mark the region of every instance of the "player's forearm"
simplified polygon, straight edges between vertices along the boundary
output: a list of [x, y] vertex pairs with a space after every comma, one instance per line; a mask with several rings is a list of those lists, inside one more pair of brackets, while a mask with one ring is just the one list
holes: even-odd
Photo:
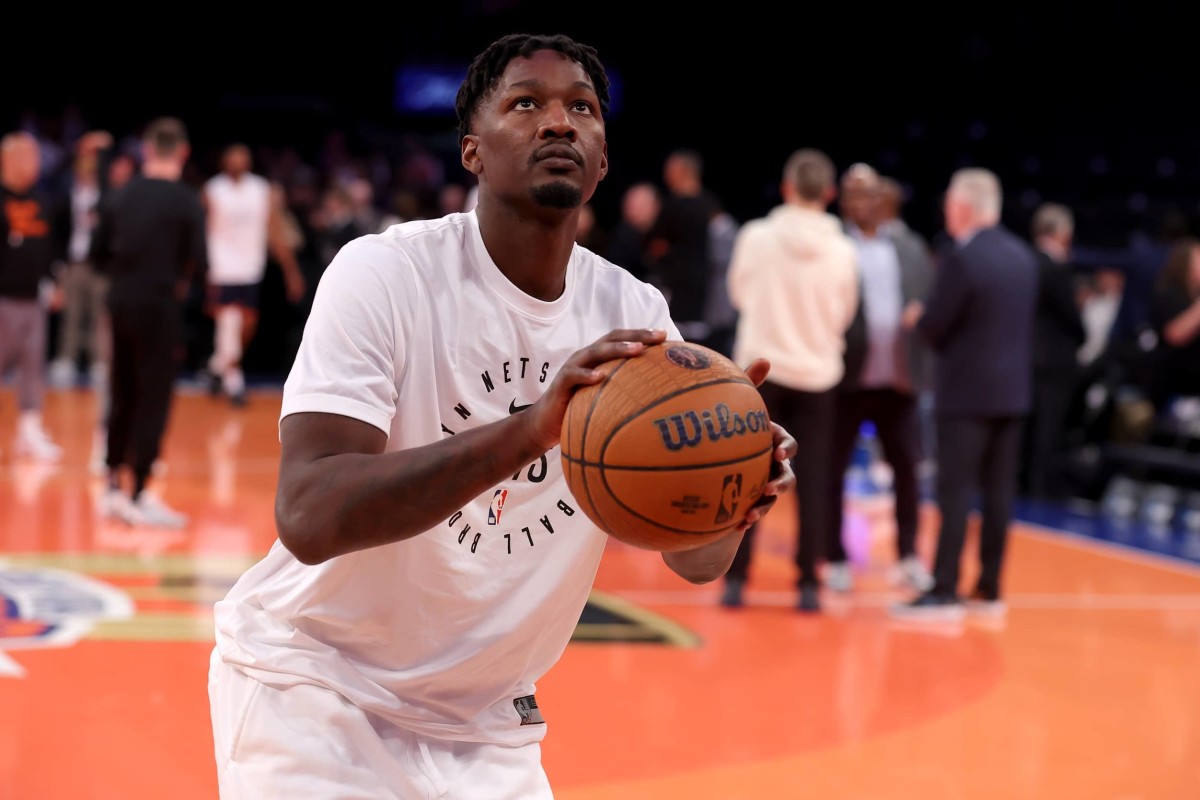
[[663, 553], [663, 560], [671, 569], [683, 578], [693, 584], [703, 584], [711, 582], [721, 577], [728, 571], [744, 535], [742, 532], [735, 532], [708, 544], [689, 550]]
[[382, 454], [347, 453], [318, 458], [300, 467], [291, 467], [292, 474], [286, 482], [281, 481], [276, 502], [276, 521], [281, 542], [300, 560], [313, 565], [343, 554], [410, 538], [441, 524], [477, 496], [513, 475], [543, 454], [518, 414], [422, 447]]

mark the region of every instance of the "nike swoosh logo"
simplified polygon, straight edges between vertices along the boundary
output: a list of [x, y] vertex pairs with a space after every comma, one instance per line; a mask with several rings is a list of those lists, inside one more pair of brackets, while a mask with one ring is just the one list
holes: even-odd
[[509, 414], [511, 415], [530, 407], [531, 404], [518, 405], [515, 398], [510, 402], [509, 410]]

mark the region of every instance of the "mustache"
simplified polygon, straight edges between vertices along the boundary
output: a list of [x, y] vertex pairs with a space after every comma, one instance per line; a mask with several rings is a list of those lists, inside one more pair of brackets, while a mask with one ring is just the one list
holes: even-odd
[[543, 146], [534, 152], [531, 158], [531, 163], [548, 158], [558, 157], [567, 158], [578, 164], [583, 164], [582, 156], [571, 145], [561, 142], [553, 142]]

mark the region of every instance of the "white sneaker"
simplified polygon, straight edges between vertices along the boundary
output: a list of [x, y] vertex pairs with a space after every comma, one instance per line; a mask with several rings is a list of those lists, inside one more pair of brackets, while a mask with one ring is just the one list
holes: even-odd
[[933, 588], [935, 581], [931, 574], [918, 557], [914, 555], [905, 558], [896, 563], [893, 569], [892, 581], [896, 584], [905, 584], [919, 592], [926, 592]]
[[25, 427], [18, 435], [15, 443], [14, 452], [18, 455], [27, 456], [41, 462], [52, 463], [58, 462], [62, 456], [62, 448], [52, 442], [41, 428], [31, 428]]
[[986, 618], [1002, 618], [1006, 615], [1007, 609], [1006, 603], [1002, 599], [987, 597], [976, 591], [966, 601], [966, 610], [971, 614]]
[[169, 507], [160, 499], [148, 491], [144, 489], [133, 503], [135, 509], [140, 519], [140, 524], [153, 527], [176, 528], [184, 528], [188, 522], [187, 516]]
[[121, 490], [109, 487], [105, 489], [100, 501], [100, 512], [103, 517], [120, 521], [130, 525], [137, 525], [140, 521], [140, 516], [131, 498]]
[[57, 359], [49, 364], [47, 379], [51, 386], [58, 388], [68, 388], [74, 385], [76, 378], [76, 367], [70, 360], [62, 359]]
[[832, 562], [827, 563], [824, 577], [826, 586], [832, 590], [840, 592], [848, 592], [853, 589], [854, 581], [852, 568], [848, 561]]

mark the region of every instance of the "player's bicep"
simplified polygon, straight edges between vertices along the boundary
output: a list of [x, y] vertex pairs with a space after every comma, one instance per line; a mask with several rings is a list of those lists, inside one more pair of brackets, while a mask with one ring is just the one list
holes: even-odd
[[303, 467], [330, 456], [352, 453], [373, 455], [383, 453], [387, 442], [387, 435], [377, 427], [357, 419], [339, 414], [316, 412], [299, 412], [284, 417], [280, 423], [281, 461], [281, 481]]

